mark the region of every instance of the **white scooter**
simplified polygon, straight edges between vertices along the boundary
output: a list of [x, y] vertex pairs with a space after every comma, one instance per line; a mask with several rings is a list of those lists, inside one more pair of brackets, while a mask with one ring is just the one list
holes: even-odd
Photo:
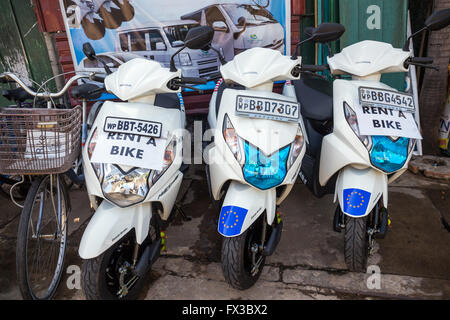
[[[164, 239], [160, 233], [163, 222], [168, 219], [174, 205], [183, 177], [182, 168], [182, 138], [185, 125], [185, 112], [176, 93], [180, 91], [180, 87], [191, 87], [186, 84], [205, 84], [205, 80], [197, 78], [183, 78], [180, 71], [176, 69], [173, 61], [175, 55], [185, 47], [192, 49], [202, 49], [211, 42], [214, 30], [209, 27], [198, 27], [190, 30], [186, 36], [184, 47], [172, 56], [171, 70], [162, 67], [158, 62], [137, 58], [123, 64], [113, 73], [104, 78], [105, 90], [112, 93], [125, 102], [106, 101], [98, 112], [88, 136], [87, 143], [82, 152], [84, 173], [91, 206], [96, 210], [83, 234], [78, 253], [84, 261], [82, 271], [82, 284], [86, 297], [90, 299], [129, 299], [136, 298], [143, 284], [144, 276], [157, 258], [164, 245]], [[85, 44], [84, 51], [87, 57], [95, 59], [95, 53], [89, 44]], [[91, 80], [102, 81], [102, 77], [98, 76]]]
[[218, 223], [218, 232], [224, 236], [222, 247], [222, 267], [225, 279], [232, 287], [243, 290], [252, 286], [258, 279], [262, 271], [266, 257], [272, 254], [280, 240], [282, 229], [282, 222], [278, 212], [278, 207], [290, 192], [297, 178], [305, 151], [304, 142], [304, 127], [301, 120], [299, 106], [294, 97], [290, 98], [273, 92], [274, 81], [299, 79], [300, 73], [301, 58], [295, 54], [291, 57], [283, 56], [279, 51], [263, 48], [252, 48], [234, 57], [234, 59], [221, 67], [221, 73], [224, 81], [218, 83], [210, 103], [208, 121], [210, 128], [214, 130], [214, 141], [205, 151], [207, 177], [212, 197], [217, 202], [223, 200]]
[[[380, 82], [381, 74], [393, 72], [407, 72], [410, 64], [433, 68], [432, 59], [411, 57], [408, 40], [403, 49], [395, 49], [390, 44], [374, 41], [363, 41], [347, 47], [341, 53], [328, 56], [328, 66], [302, 66], [302, 70], [308, 70], [313, 72], [329, 70], [332, 75], [351, 75], [353, 80], [336, 79], [333, 83], [315, 76], [302, 76], [301, 80], [285, 85], [284, 94], [291, 97], [297, 97], [300, 103], [308, 141], [307, 151], [302, 166], [300, 177], [316, 196], [320, 197], [328, 193], [334, 193], [334, 201], [339, 200], [334, 219], [334, 229], [338, 232], [345, 229], [345, 262], [351, 271], [366, 271], [367, 259], [373, 248], [374, 237], [383, 238], [388, 227], [389, 219], [386, 208], [388, 203], [388, 184], [394, 181], [406, 170], [417, 139], [422, 139], [413, 115], [416, 111], [413, 96], [398, 91]], [[426, 21], [426, 29], [437, 30], [449, 24], [450, 10], [445, 12], [437, 12]], [[311, 40], [323, 42], [317, 35], [323, 32], [321, 24], [317, 29], [312, 29]], [[344, 28], [337, 25], [335, 30]]]

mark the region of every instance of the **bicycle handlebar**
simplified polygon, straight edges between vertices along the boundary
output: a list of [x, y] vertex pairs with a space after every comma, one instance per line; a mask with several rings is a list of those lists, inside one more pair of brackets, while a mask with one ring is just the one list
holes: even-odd
[[41, 93], [37, 93], [32, 90], [26, 85], [23, 82], [20, 78], [13, 73], [9, 72], [4, 73], [0, 74], [0, 82], [4, 83], [13, 81], [17, 83], [21, 87], [29, 94], [35, 97], [48, 99], [51, 98], [58, 98], [62, 96], [74, 82], [80, 79], [84, 78], [88, 78], [93, 74], [87, 75], [76, 75], [71, 78], [59, 92], [55, 93], [45, 92]]

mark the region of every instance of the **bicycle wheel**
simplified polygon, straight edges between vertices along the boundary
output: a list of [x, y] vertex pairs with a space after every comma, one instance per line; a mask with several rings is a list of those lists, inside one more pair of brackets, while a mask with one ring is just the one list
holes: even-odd
[[67, 217], [70, 210], [70, 204], [65, 184], [60, 175], [45, 175], [34, 180], [24, 204], [19, 224], [16, 253], [16, 267], [18, 284], [23, 298], [27, 299], [44, 300], [51, 299], [55, 293], [62, 276], [67, 236]]

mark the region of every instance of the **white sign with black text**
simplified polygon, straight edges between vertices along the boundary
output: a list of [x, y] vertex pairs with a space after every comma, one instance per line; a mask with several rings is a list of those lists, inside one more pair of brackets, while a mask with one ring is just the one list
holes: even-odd
[[167, 139], [144, 136], [133, 134], [106, 132], [100, 131], [96, 146], [93, 153], [91, 161], [95, 163], [107, 163], [130, 166], [155, 170], [161, 170], [163, 165], [163, 161], [166, 143]]
[[359, 129], [361, 135], [370, 135], [402, 137], [417, 139], [422, 139], [421, 135], [412, 113], [410, 112], [374, 106], [357, 105], [355, 110], [358, 120]]

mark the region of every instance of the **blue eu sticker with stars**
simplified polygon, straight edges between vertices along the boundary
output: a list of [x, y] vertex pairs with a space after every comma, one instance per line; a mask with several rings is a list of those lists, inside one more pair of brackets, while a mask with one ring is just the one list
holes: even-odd
[[218, 230], [221, 234], [228, 237], [233, 236], [239, 235], [248, 210], [237, 206], [224, 206], [221, 211], [220, 218], [219, 216]]
[[348, 214], [354, 216], [361, 216], [365, 215], [370, 199], [371, 193], [360, 189], [344, 189], [343, 196], [344, 194], [343, 203], [343, 211]]

